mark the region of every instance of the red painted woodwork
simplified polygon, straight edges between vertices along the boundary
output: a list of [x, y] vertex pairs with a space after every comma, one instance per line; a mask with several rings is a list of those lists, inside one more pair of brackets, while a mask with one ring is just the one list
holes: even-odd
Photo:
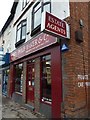
[[28, 41], [20, 47], [18, 48], [10, 54], [10, 60], [11, 62], [19, 59], [25, 56], [35, 52], [44, 48], [51, 45], [56, 43], [57, 41], [56, 37], [54, 37], [50, 35], [44, 33], [40, 33], [40, 34]]
[[61, 59], [60, 50], [60, 46], [56, 46], [58, 47], [54, 47], [51, 52], [51, 64], [52, 66], [51, 67], [51, 71], [52, 75], [51, 73], [52, 85], [52, 118], [60, 118], [61, 111], [61, 107], [62, 95], [62, 85], [61, 72], [61, 68], [62, 70], [61, 65]]
[[34, 103], [34, 80], [35, 76], [34, 69], [34, 63], [29, 63], [27, 66], [27, 103], [32, 103], [30, 102]]
[[9, 80], [9, 92], [8, 90], [9, 94], [8, 92], [10, 98], [11, 96], [12, 98], [12, 95], [15, 89], [15, 84], [14, 86], [15, 80], [14, 81], [15, 75], [15, 70], [14, 65], [11, 64], [10, 67]]
[[66, 38], [67, 36], [66, 26], [66, 22], [63, 20], [62, 20], [59, 18], [51, 14], [52, 13], [44, 12], [46, 13], [42, 13], [42, 17], [41, 30], [42, 31], [54, 36], [58, 37], [62, 37]]
[[[27, 58], [25, 57], [21, 60], [14, 62], [14, 64], [18, 64], [17, 63], [33, 59], [37, 57], [39, 57], [47, 54], [51, 54], [51, 82], [52, 86], [51, 84], [52, 92], [51, 90], [52, 98], [52, 105], [51, 103], [52, 111], [52, 118], [60, 118], [61, 110], [62, 94], [62, 86], [61, 71], [62, 67], [61, 69], [61, 59], [60, 46], [57, 46], [57, 43], [56, 46], [52, 47], [54, 48], [50, 47], [44, 51], [38, 53], [33, 55], [34, 56], [30, 56]], [[30, 72], [31, 70], [31, 74], [32, 72], [32, 68], [34, 68], [34, 63], [29, 62], [27, 65], [27, 78], [26, 93], [26, 97], [27, 95], [26, 99], [27, 103], [32, 103], [30, 102], [34, 103], [34, 86], [31, 85], [33, 84], [29, 85], [28, 80], [29, 77], [32, 78], [32, 76], [32, 74], [31, 75]], [[14, 78], [14, 73], [13, 69], [14, 71], [13, 67], [14, 69], [13, 65], [11, 69], [12, 73], [10, 73], [10, 75], [11, 77], [10, 76], [11, 82]], [[15, 83], [13, 83], [10, 89], [11, 90], [10, 93], [11, 94], [13, 93], [14, 87], [13, 88], [14, 84]], [[41, 95], [41, 91], [42, 91], [40, 86], [40, 93]], [[31, 78], [31, 82], [32, 82], [32, 79]], [[41, 67], [40, 68], [42, 71]]]

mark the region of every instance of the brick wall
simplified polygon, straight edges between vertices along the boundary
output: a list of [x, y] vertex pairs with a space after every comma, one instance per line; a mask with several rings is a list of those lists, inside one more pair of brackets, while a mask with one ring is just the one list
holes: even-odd
[[23, 102], [26, 103], [26, 72], [27, 68], [26, 70], [27, 66], [27, 63], [25, 61], [23, 64], [23, 85], [22, 89], [23, 87], [23, 92], [22, 96], [23, 98]]
[[35, 61], [35, 95], [34, 93], [35, 97], [35, 111], [38, 112], [39, 112], [40, 106], [40, 58], [36, 58]]
[[[89, 33], [88, 36], [89, 40], [88, 38], [88, 46], [89, 50], [88, 48], [89, 52], [89, 53], [88, 57], [89, 55], [88, 59], [90, 64], [90, 2], [89, 1], [88, 8], [88, 28], [89, 26], [88, 30], [89, 28], [88, 33]], [[88, 115], [90, 118], [90, 86], [88, 89]], [[90, 65], [89, 63], [88, 66], [88, 76], [89, 80], [88, 80], [90, 83]]]
[[[88, 3], [81, 2], [83, 3], [77, 2], [78, 3], [74, 2], [70, 3], [70, 17], [68, 23], [69, 21], [70, 26], [70, 30], [71, 30], [70, 34], [71, 34], [70, 40], [68, 40], [67, 44], [69, 48], [69, 50], [65, 52], [62, 52], [62, 68], [63, 86], [63, 97], [62, 110], [65, 116], [73, 118], [74, 117], [78, 118], [87, 117], [87, 102], [88, 90], [85, 84], [87, 80], [88, 72]], [[75, 31], [78, 30], [82, 31], [83, 35], [83, 42], [81, 43], [76, 42], [75, 37]], [[84, 26], [81, 30], [79, 23], [79, 20], [82, 19], [84, 24]], [[84, 78], [85, 77], [87, 78]]]
[[14, 69], [14, 65], [11, 64], [10, 67], [9, 79], [8, 84], [7, 90], [9, 98], [10, 96], [11, 98], [14, 91], [14, 81], [15, 75], [14, 77], [15, 73], [14, 75], [15, 70]]

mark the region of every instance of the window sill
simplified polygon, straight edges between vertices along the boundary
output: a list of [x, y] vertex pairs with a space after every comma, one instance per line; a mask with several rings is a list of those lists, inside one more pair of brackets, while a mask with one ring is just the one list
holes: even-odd
[[31, 31], [31, 37], [39, 33], [41, 29], [41, 25], [38, 26], [34, 29]]
[[17, 94], [22, 96], [22, 93], [18, 92], [14, 92]]
[[48, 101], [45, 101], [41, 99], [41, 102], [45, 104], [52, 105], [52, 102]]
[[25, 42], [25, 39], [24, 39], [22, 40], [21, 40], [17, 42], [16, 42], [15, 46], [16, 48], [20, 45]]

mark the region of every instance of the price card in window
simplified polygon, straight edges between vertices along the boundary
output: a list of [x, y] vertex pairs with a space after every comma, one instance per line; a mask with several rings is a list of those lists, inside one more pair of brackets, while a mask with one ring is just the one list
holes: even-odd
[[29, 85], [31, 85], [31, 81], [29, 81]]

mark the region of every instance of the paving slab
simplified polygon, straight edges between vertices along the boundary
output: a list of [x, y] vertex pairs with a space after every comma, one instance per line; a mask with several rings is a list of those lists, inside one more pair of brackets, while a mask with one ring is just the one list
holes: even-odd
[[2, 99], [2, 118], [45, 118], [41, 115], [39, 115], [33, 112], [19, 104], [10, 99], [10, 98], [3, 96]]

